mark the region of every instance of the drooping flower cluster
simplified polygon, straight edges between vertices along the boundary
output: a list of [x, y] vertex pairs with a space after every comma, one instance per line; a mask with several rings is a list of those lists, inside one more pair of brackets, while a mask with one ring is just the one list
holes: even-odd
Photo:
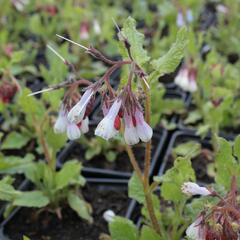
[[185, 91], [192, 92], [198, 91], [197, 90], [197, 86], [196, 79], [197, 73], [196, 69], [191, 67], [183, 66], [180, 70], [177, 76], [176, 76], [174, 80], [175, 84], [179, 86], [179, 87]]
[[[124, 122], [125, 128], [124, 133], [124, 137], [125, 141], [128, 145], [132, 145], [136, 144], [141, 140], [144, 142], [148, 142], [151, 138], [153, 133], [152, 128], [145, 122], [142, 111], [137, 108], [136, 107], [135, 111], [129, 112], [126, 110], [126, 106], [123, 106], [123, 103], [121, 99], [117, 98], [114, 102], [109, 110], [103, 119], [98, 125], [95, 131], [95, 135], [99, 136], [107, 140], [114, 137], [119, 131], [121, 127], [121, 118]], [[124, 111], [121, 110], [125, 107]]]
[[70, 140], [74, 140], [80, 138], [82, 132], [84, 134], [89, 131], [89, 124], [88, 113], [87, 108], [94, 93], [94, 90], [90, 88], [90, 89], [86, 90], [85, 92], [79, 101], [68, 111], [69, 107], [69, 104], [63, 103], [60, 109], [58, 117], [56, 122], [54, 126], [54, 129], [55, 133], [62, 133], [66, 132], [68, 137]]
[[224, 197], [222, 197], [217, 193], [215, 191], [211, 191], [204, 187], [201, 187], [195, 183], [188, 182], [183, 184], [182, 189], [183, 192], [188, 195], [197, 195], [217, 197], [221, 200], [217, 204], [210, 207], [204, 209], [199, 215], [196, 219], [186, 230], [186, 234], [189, 239], [196, 240], [225, 240], [229, 239], [234, 240], [238, 240], [240, 237], [240, 212], [239, 193], [237, 189], [236, 177], [232, 177], [231, 189], [228, 194]]
[[[95, 135], [99, 136], [106, 140], [113, 138], [119, 133], [123, 122], [125, 127], [124, 132], [124, 139], [127, 144], [132, 145], [139, 143], [139, 141], [148, 142], [152, 137], [153, 132], [152, 128], [148, 125], [144, 119], [143, 113], [141, 107], [133, 92], [129, 92], [124, 93], [117, 97], [110, 99], [108, 98], [103, 101], [102, 108], [104, 118], [99, 123], [95, 130]], [[66, 132], [69, 139], [72, 140], [78, 139], [82, 133], [88, 132], [89, 117], [89, 111], [87, 110], [95, 93], [94, 87], [89, 87], [78, 101], [74, 104], [65, 101], [60, 110], [59, 115], [54, 127], [55, 133], [62, 133]]]

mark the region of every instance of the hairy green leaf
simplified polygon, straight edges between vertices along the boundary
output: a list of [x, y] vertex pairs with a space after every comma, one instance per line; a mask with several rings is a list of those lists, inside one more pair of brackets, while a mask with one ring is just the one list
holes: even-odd
[[133, 223], [133, 222], [127, 219], [120, 217], [115, 217], [113, 221], [109, 224], [110, 231], [112, 239], [113, 240], [138, 240], [138, 232], [136, 227]]
[[8, 134], [6, 138], [2, 144], [1, 149], [19, 149], [26, 145], [29, 140], [30, 140], [29, 136], [24, 135], [14, 131], [9, 134]]
[[215, 179], [216, 183], [221, 185], [225, 187], [227, 189], [229, 189], [231, 180], [231, 177], [234, 175], [238, 177], [240, 176], [240, 166], [236, 161], [233, 155], [233, 151], [231, 143], [226, 140], [222, 138], [218, 138], [219, 149], [216, 155], [215, 163], [216, 171]]
[[147, 226], [143, 226], [141, 230], [141, 233], [140, 240], [161, 240], [160, 236], [151, 228]]
[[44, 207], [49, 204], [49, 199], [42, 193], [44, 192], [38, 191], [29, 191], [27, 192], [22, 192], [14, 199], [13, 204], [13, 205], [18, 206], [31, 207], [35, 207], [39, 208]]
[[183, 200], [185, 197], [181, 191], [181, 187], [184, 182], [189, 181], [195, 181], [195, 174], [193, 168], [192, 170], [191, 162], [189, 158], [185, 158], [179, 157], [174, 161], [174, 166], [165, 173], [161, 178], [162, 184], [161, 189], [161, 193], [162, 197], [166, 200], [171, 200], [169, 201], [177, 202]]
[[79, 197], [79, 196], [72, 192], [69, 192], [68, 197], [68, 202], [71, 208], [75, 211], [76, 211], [79, 216], [84, 219], [91, 223], [93, 222], [93, 220], [90, 214], [91, 214], [91, 206], [86, 202]]
[[19, 173], [23, 173], [27, 171], [27, 169], [32, 167], [34, 157], [32, 154], [28, 154], [23, 158], [15, 156], [0, 156], [0, 173], [11, 174]]
[[9, 201], [11, 201], [22, 193], [18, 192], [20, 191], [15, 190], [13, 186], [12, 185], [8, 183], [4, 180], [4, 179], [0, 181], [0, 200]]
[[180, 63], [180, 62], [183, 57], [185, 48], [188, 42], [188, 31], [186, 27], [183, 27], [178, 31], [176, 41], [172, 46], [168, 52], [163, 56], [156, 60], [153, 60], [151, 63], [154, 68], [159, 74], [160, 75], [162, 75], [173, 72]]
[[147, 54], [147, 51], [143, 49], [144, 39], [144, 35], [136, 30], [136, 22], [133, 18], [129, 17], [128, 18], [124, 23], [123, 27], [121, 31], [122, 33], [127, 39], [130, 44], [130, 48], [131, 54], [134, 60], [141, 66], [145, 63], [150, 59]]
[[65, 163], [60, 171], [56, 173], [56, 187], [57, 189], [61, 189], [71, 184], [71, 182], [77, 179], [80, 174], [81, 166], [82, 168], [81, 163], [75, 160], [71, 161], [69, 161]]
[[187, 156], [188, 157], [193, 158], [197, 156], [201, 153], [201, 144], [195, 141], [188, 141], [188, 142], [177, 145], [173, 150], [173, 154], [179, 156], [183, 156], [183, 157]]
[[128, 188], [128, 194], [130, 198], [134, 199], [140, 203], [144, 203], [145, 201], [145, 197], [142, 183], [136, 173], [134, 172], [130, 180], [129, 179]]

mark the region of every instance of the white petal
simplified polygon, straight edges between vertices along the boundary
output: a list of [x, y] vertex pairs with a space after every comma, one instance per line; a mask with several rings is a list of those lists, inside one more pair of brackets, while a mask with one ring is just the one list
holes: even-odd
[[144, 124], [137, 124], [136, 128], [137, 130], [138, 135], [141, 140], [141, 141], [146, 142], [147, 142], [152, 138], [153, 132], [152, 128], [145, 122], [142, 123]]
[[91, 98], [94, 93], [92, 89], [88, 89], [83, 95], [78, 103], [69, 111], [68, 116], [68, 120], [73, 123], [77, 123], [81, 122], [85, 114], [86, 108], [87, 105]]
[[116, 216], [114, 212], [112, 210], [108, 210], [104, 212], [103, 216], [104, 220], [108, 222], [109, 223], [113, 221], [115, 216]]
[[185, 25], [184, 16], [183, 18], [183, 14], [180, 10], [177, 15], [177, 18], [176, 23], [178, 27], [181, 27]]
[[202, 217], [199, 217], [187, 228], [186, 233], [187, 237], [191, 239], [192, 240], [203, 240], [205, 239], [204, 234], [204, 230], [200, 224], [202, 220]]
[[185, 68], [184, 68], [180, 70], [178, 74], [175, 78], [174, 80], [175, 84], [182, 88], [185, 88], [186, 84], [187, 86], [189, 81], [188, 78], [188, 70]]
[[114, 101], [114, 102], [106, 116], [100, 122], [95, 130], [95, 135], [99, 136], [105, 139], [106, 140], [108, 140], [116, 135], [119, 132], [115, 129], [114, 124], [114, 123], [116, 116], [117, 116], [121, 106], [121, 100], [118, 99]]
[[189, 82], [188, 90], [189, 92], [193, 92], [197, 91], [197, 86], [196, 81], [192, 80]]
[[70, 141], [71, 140], [75, 140], [79, 138], [80, 138], [81, 134], [81, 133], [77, 125], [73, 123], [69, 123], [71, 124], [68, 124], [67, 129], [67, 135]]
[[54, 127], [54, 131], [56, 134], [60, 133], [64, 133], [66, 130], [68, 121], [67, 120], [66, 116], [63, 116], [59, 115], [56, 122], [55, 121]]
[[113, 104], [109, 110], [109, 113], [108, 111], [107, 116], [111, 117], [115, 119], [118, 114], [119, 111], [121, 106], [122, 101], [118, 99], [116, 100], [115, 100]]
[[99, 23], [96, 19], [93, 21], [93, 25], [94, 31], [96, 34], [100, 34], [101, 32], [101, 28]]
[[125, 142], [129, 145], [133, 145], [138, 143], [139, 141], [139, 139], [136, 128], [134, 127], [125, 127], [124, 136]]
[[80, 38], [83, 40], [87, 40], [89, 37], [89, 35], [88, 31], [84, 30], [82, 30], [82, 32], [80, 34]]
[[142, 142], [147, 142], [152, 138], [153, 132], [152, 128], [146, 123], [144, 119], [143, 114], [140, 110], [137, 109], [135, 113], [136, 123], [136, 125], [137, 133]]
[[201, 187], [197, 184], [193, 182], [185, 182], [182, 186], [181, 188], [182, 192], [190, 196], [193, 195], [199, 195], [206, 196], [211, 194], [211, 193], [207, 188], [203, 187]]
[[87, 117], [83, 120], [82, 120], [81, 124], [80, 129], [83, 134], [87, 133], [89, 130], [89, 118]]
[[95, 130], [95, 135], [96, 135], [103, 138], [103, 139], [108, 140], [111, 138], [113, 138], [118, 132], [114, 127], [114, 119], [110, 118], [106, 116], [106, 117], [102, 119]]

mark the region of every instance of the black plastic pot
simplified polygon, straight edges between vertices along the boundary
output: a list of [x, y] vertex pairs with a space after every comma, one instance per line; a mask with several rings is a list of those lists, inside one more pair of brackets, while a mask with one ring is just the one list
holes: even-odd
[[[195, 141], [201, 144], [202, 148], [212, 151], [211, 139], [208, 137], [207, 137], [204, 139], [202, 139], [193, 132], [177, 131], [172, 135], [163, 159], [163, 161], [158, 171], [158, 175], [160, 176], [165, 173], [167, 169], [169, 169], [172, 165], [174, 163], [170, 163], [169, 160], [170, 157], [172, 153], [173, 148], [177, 146], [176, 144], [179, 140], [179, 143], [183, 143], [190, 140]], [[213, 181], [211, 178], [205, 180], [199, 179], [198, 180], [198, 175], [197, 177], [197, 182], [205, 184], [208, 184]], [[193, 167], [194, 169], [194, 165], [193, 163]]]
[[[111, 190], [118, 191], [123, 191], [127, 193], [127, 182], [129, 182], [125, 179], [118, 179], [120, 180], [112, 179], [100, 179], [102, 180], [97, 179], [89, 178], [91, 179], [87, 179], [87, 183], [90, 187], [93, 186], [97, 188], [99, 192]], [[3, 240], [16, 240], [14, 239], [9, 239], [6, 233], [7, 232], [8, 226], [17, 216], [20, 212], [22, 208], [19, 207], [14, 210], [11, 215], [0, 224], [0, 239]], [[124, 210], [126, 214], [122, 215], [126, 217], [132, 216], [134, 215], [134, 211], [133, 213], [134, 208], [132, 208], [130, 203], [130, 205]], [[113, 206], [114, 206], [114, 203], [109, 204]], [[108, 207], [111, 209], [111, 206]], [[128, 201], [130, 202], [130, 198]]]
[[[92, 167], [84, 167], [82, 171], [83, 176], [87, 177], [88, 178], [108, 178], [123, 179], [127, 179], [131, 177], [132, 172], [126, 172], [114, 170], [104, 169]], [[165, 143], [167, 135], [167, 131], [165, 129], [161, 129], [160, 132], [154, 133], [153, 138], [158, 142], [154, 152], [152, 154], [152, 162], [150, 170], [150, 174], [152, 174], [159, 158], [160, 154], [161, 154], [163, 149], [162, 149]], [[58, 166], [61, 167], [61, 166], [64, 162], [69, 154], [73, 149], [74, 147], [78, 147], [79, 145], [75, 142], [70, 142], [66, 148], [61, 152], [58, 158]]]

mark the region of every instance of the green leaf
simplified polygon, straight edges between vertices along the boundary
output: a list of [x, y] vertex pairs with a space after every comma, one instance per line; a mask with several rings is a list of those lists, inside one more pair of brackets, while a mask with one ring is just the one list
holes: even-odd
[[156, 60], [153, 60], [151, 63], [154, 68], [159, 74], [160, 75], [162, 75], [173, 72], [180, 63], [180, 62], [184, 55], [184, 51], [186, 46], [188, 42], [188, 31], [186, 27], [183, 27], [178, 31], [176, 41], [171, 47], [169, 51], [163, 56]]
[[116, 160], [117, 154], [116, 152], [109, 150], [104, 154], [106, 158], [109, 162], [114, 162]]
[[133, 222], [127, 219], [120, 217], [115, 217], [113, 221], [109, 224], [109, 229], [111, 234], [112, 240], [138, 240], [138, 232], [136, 227], [133, 223]]
[[235, 138], [234, 145], [234, 154], [238, 159], [238, 163], [240, 160], [240, 135], [239, 135]]
[[93, 222], [93, 220], [90, 214], [91, 214], [91, 207], [88, 203], [81, 199], [80, 198], [79, 196], [72, 192], [69, 192], [68, 197], [68, 202], [71, 208], [75, 211], [76, 211], [79, 216], [84, 219], [91, 223]]
[[69, 161], [65, 163], [60, 171], [56, 173], [56, 187], [57, 189], [61, 189], [65, 187], [70, 185], [74, 180], [78, 179], [82, 167], [80, 162], [73, 160], [74, 161]]
[[15, 156], [0, 156], [0, 173], [9, 174], [14, 174], [18, 173], [18, 174], [26, 172], [28, 168], [31, 168], [33, 163], [34, 155], [30, 154], [28, 154], [23, 158]]
[[57, 135], [57, 138], [56, 135], [54, 132], [52, 127], [50, 128], [49, 128], [45, 136], [46, 136], [46, 139], [49, 147], [51, 147], [54, 152], [53, 156], [54, 155], [56, 155], [56, 152], [60, 150], [59, 149], [65, 145], [67, 138], [66, 139], [66, 134], [61, 134]]
[[18, 195], [13, 202], [13, 205], [17, 206], [30, 207], [34, 207], [41, 208], [47, 206], [49, 203], [49, 199], [42, 193], [44, 192], [38, 191], [31, 191], [27, 192], [20, 192], [22, 193]]
[[184, 121], [184, 124], [193, 124], [202, 119], [202, 115], [201, 115], [200, 111], [196, 110], [195, 111], [191, 111], [188, 116]]
[[[36, 124], [40, 122], [44, 118], [45, 110], [44, 106], [42, 101], [38, 100], [34, 97], [30, 97], [27, 95], [31, 93], [31, 92], [28, 88], [24, 88], [21, 93], [17, 102], [17, 103], [21, 108], [26, 115], [27, 117], [27, 123], [31, 126], [33, 126], [33, 124]], [[33, 118], [34, 116], [34, 120]]]
[[139, 240], [161, 240], [160, 236], [151, 228], [147, 226], [143, 226], [141, 230], [141, 235]]
[[23, 236], [23, 240], [29, 240], [31, 239], [26, 236]]
[[128, 17], [126, 21], [124, 22], [123, 27], [121, 31], [122, 33], [127, 39], [130, 44], [130, 48], [131, 54], [134, 60], [141, 66], [145, 63], [150, 59], [147, 54], [147, 51], [143, 49], [144, 39], [144, 34], [141, 33], [136, 30], [136, 22], [133, 18], [129, 17]]
[[161, 189], [161, 193], [162, 197], [166, 200], [171, 200], [169, 201], [177, 202], [182, 200], [186, 198], [185, 197], [181, 191], [181, 187], [184, 182], [189, 181], [195, 181], [195, 174], [193, 168], [192, 170], [191, 162], [189, 158], [185, 158], [179, 157], [174, 161], [174, 166], [165, 173], [161, 178], [162, 184]]
[[231, 180], [231, 177], [234, 175], [238, 177], [238, 181], [239, 181], [240, 171], [240, 166], [236, 161], [233, 155], [233, 151], [231, 143], [226, 140], [222, 138], [218, 138], [219, 149], [216, 155], [215, 162], [216, 172], [215, 179], [216, 183], [223, 186], [227, 189], [229, 189]]
[[173, 154], [177, 156], [186, 156], [190, 158], [193, 158], [197, 156], [201, 153], [201, 144], [195, 141], [188, 141], [188, 142], [180, 144], [176, 147], [173, 150]]
[[14, 131], [9, 134], [8, 134], [1, 147], [2, 151], [4, 149], [20, 149], [27, 144], [27, 143], [30, 139], [29, 136], [24, 135]]
[[15, 190], [13, 186], [10, 184], [5, 182], [4, 178], [3, 180], [0, 181], [0, 200], [7, 201], [11, 201], [22, 193], [18, 192], [20, 191]]
[[12, 64], [15, 63], [21, 62], [24, 58], [26, 53], [25, 52], [24, 50], [19, 50], [21, 51], [17, 51], [13, 52], [12, 56], [11, 57], [11, 62]]
[[130, 198], [134, 199], [140, 203], [144, 203], [145, 201], [145, 197], [143, 187], [143, 185], [136, 173], [134, 172], [130, 180], [129, 179], [128, 188], [128, 194]]

